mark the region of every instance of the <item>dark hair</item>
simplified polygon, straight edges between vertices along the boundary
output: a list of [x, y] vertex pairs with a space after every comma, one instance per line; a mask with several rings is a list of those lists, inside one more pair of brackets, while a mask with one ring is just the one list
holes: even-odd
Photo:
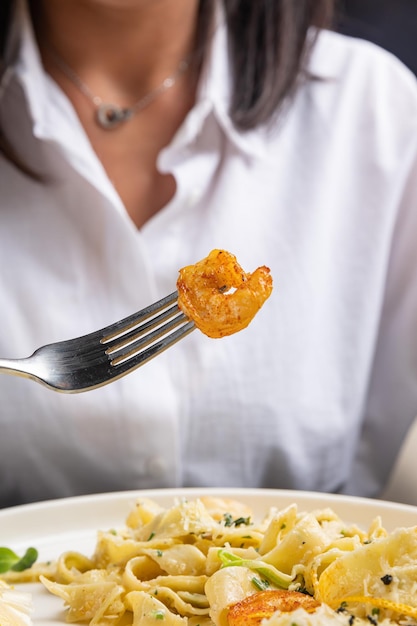
[[[282, 104], [294, 91], [304, 66], [305, 58], [314, 39], [307, 35], [312, 26], [318, 29], [331, 25], [334, 0], [222, 0], [224, 7], [229, 37], [229, 48], [233, 78], [233, 84], [230, 114], [234, 124], [239, 130], [249, 130], [266, 123], [280, 110]], [[12, 15], [16, 0], [0, 0], [0, 78], [5, 69], [4, 52]], [[212, 19], [214, 0], [200, 0], [198, 32], [199, 37], [207, 37]], [[0, 150], [20, 167], [24, 168], [8, 144], [0, 126]]]
[[[0, 88], [1, 86], [1, 81], [7, 68], [4, 56], [9, 30], [15, 5], [15, 0], [0, 0]], [[27, 167], [8, 142], [0, 123], [0, 154], [3, 154], [20, 169], [28, 174], [32, 174]]]
[[307, 38], [312, 26], [318, 29], [330, 26], [333, 18], [333, 0], [224, 0], [229, 36], [230, 55], [234, 81], [230, 113], [234, 123], [241, 130], [251, 129], [270, 120], [279, 110], [282, 104], [295, 90], [299, 77], [303, 72], [305, 59], [314, 41], [313, 37]]

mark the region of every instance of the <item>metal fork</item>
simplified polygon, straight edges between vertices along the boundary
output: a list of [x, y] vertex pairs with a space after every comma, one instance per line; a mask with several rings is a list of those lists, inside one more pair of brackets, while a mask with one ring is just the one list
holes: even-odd
[[129, 373], [158, 355], [191, 332], [196, 326], [179, 310], [177, 302], [178, 292], [173, 293], [136, 313], [102, 329], [80, 337], [65, 341], [46, 345], [36, 350], [30, 357], [21, 359], [0, 359], [0, 373], [11, 374], [31, 379], [59, 392], [70, 393], [82, 392], [103, 386]]

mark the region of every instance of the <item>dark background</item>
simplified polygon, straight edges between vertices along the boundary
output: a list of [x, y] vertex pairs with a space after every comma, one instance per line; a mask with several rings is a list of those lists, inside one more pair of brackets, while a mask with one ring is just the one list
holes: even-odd
[[337, 28], [342, 33], [367, 39], [385, 48], [397, 56], [417, 75], [417, 0], [339, 0], [339, 8]]

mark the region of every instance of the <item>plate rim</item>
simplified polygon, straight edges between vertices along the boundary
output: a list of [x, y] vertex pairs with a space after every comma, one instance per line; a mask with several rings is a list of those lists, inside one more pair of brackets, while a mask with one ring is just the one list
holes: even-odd
[[[251, 499], [256, 500], [274, 498], [278, 500], [290, 500], [304, 506], [307, 502], [318, 507], [332, 506], [345, 508], [349, 506], [361, 509], [381, 509], [381, 515], [388, 512], [411, 515], [415, 515], [417, 524], [417, 506], [382, 499], [343, 494], [286, 489], [231, 487], [171, 487], [167, 488], [143, 489], [84, 494], [22, 504], [0, 509], [0, 528], [11, 519], [20, 520], [29, 515], [41, 516], [46, 513], [59, 515], [62, 510], [80, 510], [96, 505], [108, 505], [112, 503], [122, 504], [132, 502], [141, 497], [172, 500], [180, 498], [191, 499], [211, 495], [222, 497]], [[120, 523], [124, 522], [123, 518]]]

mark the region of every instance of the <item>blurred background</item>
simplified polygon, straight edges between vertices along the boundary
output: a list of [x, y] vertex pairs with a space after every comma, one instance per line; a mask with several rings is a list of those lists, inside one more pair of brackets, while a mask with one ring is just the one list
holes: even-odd
[[385, 48], [397, 56], [417, 75], [417, 0], [339, 0], [339, 15], [338, 28], [340, 32], [353, 36], [367, 39]]

